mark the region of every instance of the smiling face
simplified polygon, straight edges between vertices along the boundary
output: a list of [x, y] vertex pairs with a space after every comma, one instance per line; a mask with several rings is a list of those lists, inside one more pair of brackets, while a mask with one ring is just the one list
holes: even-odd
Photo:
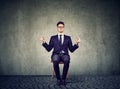
[[64, 31], [64, 25], [62, 24], [58, 24], [57, 29], [59, 33], [63, 33]]

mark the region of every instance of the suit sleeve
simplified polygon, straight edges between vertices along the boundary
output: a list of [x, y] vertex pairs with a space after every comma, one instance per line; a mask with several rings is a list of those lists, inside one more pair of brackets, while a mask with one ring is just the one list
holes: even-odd
[[76, 44], [72, 45], [72, 41], [70, 36], [69, 39], [69, 45], [68, 43], [69, 47], [68, 45], [70, 52], [74, 52], [79, 46]]
[[53, 46], [53, 41], [51, 36], [49, 43], [50, 44], [44, 43], [42, 44], [43, 46], [48, 52], [52, 50]]

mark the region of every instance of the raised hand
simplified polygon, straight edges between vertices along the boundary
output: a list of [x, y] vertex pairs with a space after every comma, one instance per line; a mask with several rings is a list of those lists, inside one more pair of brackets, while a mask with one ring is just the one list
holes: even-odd
[[40, 41], [42, 41], [44, 44], [46, 42], [44, 36], [41, 36]]
[[76, 41], [77, 46], [80, 42], [80, 38], [78, 37]]

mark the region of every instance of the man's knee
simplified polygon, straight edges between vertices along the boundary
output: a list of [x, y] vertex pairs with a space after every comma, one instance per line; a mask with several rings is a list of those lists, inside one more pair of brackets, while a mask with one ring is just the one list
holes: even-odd
[[69, 63], [70, 61], [70, 56], [69, 55], [65, 55], [63, 58], [64, 63]]
[[52, 56], [52, 60], [55, 64], [55, 62], [59, 62], [59, 56], [58, 55], [54, 55]]

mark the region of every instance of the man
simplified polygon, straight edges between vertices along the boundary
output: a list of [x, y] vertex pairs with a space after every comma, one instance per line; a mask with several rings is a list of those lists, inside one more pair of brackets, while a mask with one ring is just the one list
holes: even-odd
[[[64, 29], [65, 25], [64, 22], [60, 21], [57, 23], [57, 27], [58, 33], [59, 34], [52, 36], [51, 37], [49, 44], [47, 44], [44, 38], [45, 37], [41, 37], [41, 41], [43, 42], [42, 44], [43, 46], [48, 52], [52, 50], [53, 47], [53, 52], [51, 58], [53, 62], [54, 70], [56, 75], [57, 81], [57, 85], [62, 85], [60, 84], [66, 85], [66, 76], [69, 68], [70, 58], [68, 51], [69, 48], [70, 52], [74, 52], [78, 47], [78, 45], [80, 42], [80, 38], [77, 39], [76, 44], [72, 45], [72, 42], [70, 36], [64, 35]], [[64, 64], [62, 76], [62, 80], [60, 76], [59, 63], [61, 60]]]

